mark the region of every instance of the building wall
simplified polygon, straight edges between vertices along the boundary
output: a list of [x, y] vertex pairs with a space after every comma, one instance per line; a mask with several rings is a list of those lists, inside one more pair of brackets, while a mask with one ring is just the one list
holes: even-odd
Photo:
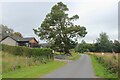
[[14, 46], [18, 46], [18, 43], [13, 39], [9, 37], [6, 38], [2, 41], [0, 42], [3, 44]]
[[31, 42], [29, 43], [37, 44], [37, 43], [35, 39], [33, 39], [29, 41]]

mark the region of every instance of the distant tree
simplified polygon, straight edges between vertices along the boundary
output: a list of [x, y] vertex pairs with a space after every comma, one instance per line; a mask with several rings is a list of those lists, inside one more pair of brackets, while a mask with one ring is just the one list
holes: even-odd
[[112, 52], [112, 41], [110, 41], [108, 35], [106, 33], [102, 32], [101, 34], [100, 32], [100, 35], [98, 39], [97, 40], [97, 44], [96, 42], [95, 47], [96, 51], [103, 52]]
[[1, 39], [7, 36], [12, 34], [14, 31], [13, 29], [9, 28], [6, 26], [2, 24], [0, 26], [0, 37]]
[[82, 40], [81, 42], [82, 44], [86, 44], [85, 40]]
[[113, 44], [113, 51], [119, 53], [120, 53], [120, 42], [116, 40], [115, 40]]
[[82, 53], [84, 52], [88, 52], [89, 50], [89, 45], [83, 40], [82, 39], [81, 43], [80, 43], [75, 47], [75, 51]]
[[46, 15], [46, 17], [39, 28], [37, 29], [33, 29], [36, 35], [37, 35], [42, 39], [44, 39], [50, 42], [51, 42], [51, 43], [53, 47], [54, 48], [65, 52], [65, 54], [72, 54], [69, 51], [70, 47], [71, 49], [71, 45], [72, 45], [76, 42], [72, 39], [74, 38], [83, 37], [85, 37], [86, 33], [87, 35], [86, 28], [84, 26], [76, 25], [74, 25], [73, 21], [77, 20], [78, 18], [79, 20], [79, 16], [77, 15], [75, 15], [71, 17], [70, 18], [66, 12], [70, 10], [66, 7], [68, 6], [62, 3], [63, 2], [58, 2], [57, 4], [52, 7], [51, 12]]
[[11, 36], [14, 36], [23, 38], [22, 34], [19, 32], [13, 32], [15, 33], [11, 34]]
[[88, 52], [95, 52], [95, 45], [96, 44], [92, 43], [87, 44], [89, 43], [86, 44], [88, 50], [90, 51]]
[[9, 28], [6, 26], [2, 24], [0, 26], [0, 40], [6, 37], [7, 36], [12, 36], [19, 37], [23, 37], [21, 33], [19, 32], [14, 32], [14, 30], [10, 28]]

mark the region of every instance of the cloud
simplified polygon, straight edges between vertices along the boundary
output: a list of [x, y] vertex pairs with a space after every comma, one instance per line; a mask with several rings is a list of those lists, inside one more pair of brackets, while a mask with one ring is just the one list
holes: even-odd
[[[105, 32], [109, 35], [112, 40], [113, 38], [113, 40], [118, 38], [118, 6], [118, 0], [75, 0], [77, 1], [71, 0], [72, 1], [64, 0], [66, 1], [62, 1], [68, 6], [69, 10], [69, 12], [68, 12], [70, 15], [71, 16], [75, 14], [78, 14], [80, 18], [79, 20], [74, 23], [76, 24], [80, 24], [81, 26], [85, 26], [87, 29], [88, 33], [84, 39], [88, 42], [93, 42], [99, 35], [99, 33], [104, 32]], [[23, 1], [27, 1], [25, 2], [11, 2], [11, 3], [6, 0], [3, 0], [8, 2], [3, 3], [2, 4], [2, 18], [3, 24], [4, 24], [13, 29], [16, 31], [20, 32], [25, 36], [34, 36], [37, 38], [38, 38], [34, 33], [32, 29], [38, 27], [44, 19], [46, 15], [46, 14], [50, 12], [51, 8], [55, 3], [56, 5], [56, 0], [55, 2], [51, 1], [47, 1], [45, 0], [40, 2], [37, 0], [33, 2], [32, 1], [34, 0], [30, 0], [29, 2], [26, 0]], [[8, 0], [10, 1], [15, 1], [13, 0]], [[22, 1], [23, 0], [18, 0], [18, 1]], [[79, 41], [80, 43], [80, 38]]]
[[2, 21], [3, 24], [6, 25], [11, 28], [15, 30], [16, 31], [20, 32], [24, 35], [23, 36], [29, 37], [27, 36], [36, 36], [34, 37], [39, 38], [34, 34], [33, 29], [34, 28], [35, 28], [39, 27], [41, 23], [45, 17], [48, 12], [50, 12], [50, 6], [51, 8], [54, 3], [45, 2], [35, 3], [36, 2], [31, 3], [27, 2], [28, 3], [24, 2], [20, 3], [16, 2], [12, 3], [3, 3], [2, 6], [3, 4], [2, 9], [3, 9], [2, 16], [3, 16]]
[[76, 14], [78, 14], [80, 17], [80, 19], [74, 23], [79, 24], [85, 26], [87, 29], [88, 33], [84, 39], [89, 42], [93, 42], [93, 40], [94, 40], [98, 37], [99, 33], [104, 32], [105, 32], [109, 35], [110, 39], [115, 40], [113, 39], [118, 39], [118, 0], [104, 0], [106, 1], [101, 0], [97, 1], [99, 0], [86, 0], [79, 2], [80, 3], [76, 2], [78, 3], [72, 3], [75, 5], [69, 4], [68, 5], [70, 8], [71, 6], [69, 14], [70, 13], [71, 15]]

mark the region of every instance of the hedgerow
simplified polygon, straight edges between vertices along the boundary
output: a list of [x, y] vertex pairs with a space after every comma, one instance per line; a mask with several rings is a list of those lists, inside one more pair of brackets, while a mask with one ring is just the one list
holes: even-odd
[[2, 44], [2, 51], [10, 53], [10, 54], [22, 56], [31, 57], [31, 56], [34, 57], [38, 57], [42, 58], [53, 59], [53, 56], [52, 49], [48, 48], [31, 48], [20, 46], [11, 46]]
[[99, 63], [103, 64], [103, 66], [105, 66], [108, 71], [112, 73], [118, 74], [119, 69], [118, 66], [118, 60], [116, 55], [107, 54], [103, 56], [101, 55], [94, 54], [93, 56], [96, 58]]

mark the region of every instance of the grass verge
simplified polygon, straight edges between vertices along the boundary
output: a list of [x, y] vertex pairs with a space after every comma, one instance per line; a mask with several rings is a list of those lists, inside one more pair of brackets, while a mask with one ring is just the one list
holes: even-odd
[[38, 66], [32, 66], [27, 68], [23, 68], [13, 71], [8, 72], [3, 74], [2, 77], [5, 78], [38, 78], [48, 73], [57, 69], [66, 64], [66, 62], [65, 62], [54, 61], [50, 62], [46, 64], [42, 64]]
[[69, 60], [76, 60], [80, 58], [82, 56], [79, 54], [75, 56], [69, 58]]
[[118, 78], [117, 75], [114, 74], [109, 72], [109, 71], [106, 70], [106, 69], [102, 64], [98, 63], [98, 61], [94, 58], [95, 57], [91, 55], [92, 62], [94, 70], [96, 74], [96, 76], [103, 78]]

